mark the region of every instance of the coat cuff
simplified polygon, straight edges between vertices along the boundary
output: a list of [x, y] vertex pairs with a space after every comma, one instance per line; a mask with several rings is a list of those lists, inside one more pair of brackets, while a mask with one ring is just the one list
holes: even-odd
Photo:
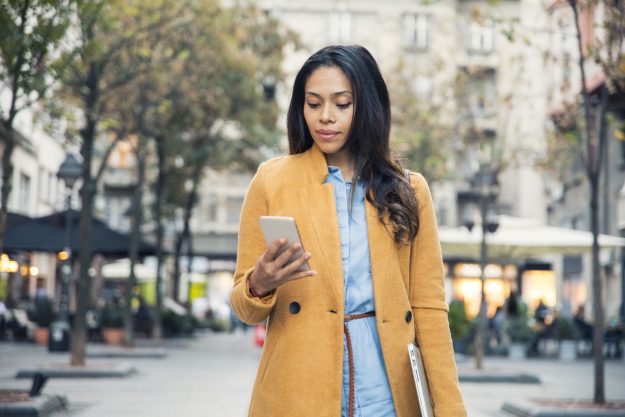
[[249, 292], [248, 281], [249, 277], [255, 268], [250, 268], [234, 287], [231, 296], [231, 304], [240, 319], [247, 324], [255, 324], [263, 321], [267, 318], [277, 299], [277, 291], [274, 291], [267, 295], [261, 298], [255, 297]]

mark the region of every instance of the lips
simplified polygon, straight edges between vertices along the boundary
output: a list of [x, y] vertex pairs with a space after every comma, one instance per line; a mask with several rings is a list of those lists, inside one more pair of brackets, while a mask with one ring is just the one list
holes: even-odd
[[328, 141], [333, 139], [338, 136], [340, 132], [335, 131], [331, 130], [325, 130], [321, 129], [323, 130], [317, 130], [317, 132], [316, 132], [322, 140], [324, 140]]

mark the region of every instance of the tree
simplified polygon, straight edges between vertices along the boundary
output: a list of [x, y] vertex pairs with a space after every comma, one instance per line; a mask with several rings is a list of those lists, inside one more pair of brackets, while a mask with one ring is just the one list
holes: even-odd
[[[162, 304], [163, 218], [173, 212], [168, 207], [182, 207], [185, 227], [176, 240], [177, 260], [186, 241], [188, 247], [191, 240], [189, 223], [198, 197], [198, 188], [206, 167], [221, 169], [234, 163], [250, 168], [267, 155], [263, 148], [274, 149], [278, 138], [275, 124], [277, 112], [276, 103], [267, 99], [261, 87], [262, 81], [270, 77], [277, 83], [283, 78], [280, 69], [283, 48], [291, 39], [290, 33], [283, 34], [276, 21], [265, 16], [255, 7], [249, 6], [224, 9], [214, 0], [188, 1], [176, 3], [180, 8], [176, 13], [184, 25], [154, 36], [162, 46], [158, 48], [146, 44], [141, 48], [153, 63], [142, 74], [121, 88], [115, 98], [108, 102], [106, 114], [113, 114], [109, 125], [119, 125], [124, 119], [130, 127], [126, 129], [140, 143], [153, 139], [156, 156], [151, 178], [155, 180], [154, 219], [156, 224], [157, 270], [155, 321], [154, 336], [160, 339], [160, 313]], [[174, 279], [174, 289], [178, 286]]]
[[[169, 165], [168, 171], [172, 173], [177, 170], [182, 172], [186, 186], [169, 192], [170, 197], [184, 191], [182, 206], [183, 230], [176, 236], [173, 285], [176, 300], [180, 271], [180, 259], [184, 243], [190, 248], [191, 240], [190, 220], [198, 199], [198, 189], [206, 167], [217, 170], [228, 168], [252, 169], [278, 145], [279, 134], [276, 127], [277, 107], [271, 92], [283, 78], [280, 67], [284, 47], [289, 43], [296, 44], [294, 36], [288, 32], [284, 35], [277, 21], [261, 13], [257, 8], [250, 6], [221, 9], [211, 0], [188, 5], [189, 12], [199, 16], [187, 26], [189, 33], [184, 34], [185, 39], [195, 39], [187, 58], [181, 64], [176, 87], [158, 109], [158, 117], [151, 118], [164, 129], [155, 135], [159, 155], [163, 155], [163, 131], [168, 132], [166, 137], [176, 138], [183, 144], [180, 159], [185, 162], [183, 166]], [[156, 195], [157, 204], [162, 204], [162, 196]], [[157, 223], [162, 208], [157, 207]], [[168, 121], [172, 123], [168, 127], [162, 123]], [[156, 190], [162, 190], [160, 181]], [[201, 12], [193, 7], [201, 7]]]
[[[606, 1], [594, 0], [585, 1], [569, 0], [568, 2], [573, 12], [577, 38], [582, 101], [583, 125], [582, 135], [583, 145], [582, 149], [585, 168], [590, 187], [590, 204], [591, 230], [593, 237], [592, 253], [593, 301], [594, 324], [593, 329], [594, 385], [594, 403], [605, 403], [605, 386], [603, 344], [605, 321], [602, 296], [603, 292], [600, 268], [598, 234], [599, 236], [599, 182], [605, 155], [603, 150], [606, 145], [606, 117], [609, 94], [625, 94], [625, 50], [623, 46], [625, 41], [625, 5], [622, 1], [610, 0]], [[603, 6], [603, 36], [598, 39], [595, 44], [585, 44], [580, 26], [580, 12], [594, 9]], [[594, 107], [588, 90], [588, 79], [586, 75], [586, 58], [590, 54], [599, 64], [605, 76], [605, 83], [600, 87], [598, 102]]]
[[[389, 92], [391, 96], [392, 110], [392, 132], [394, 148], [400, 153], [405, 160], [405, 164], [409, 169], [420, 172], [430, 181], [438, 181], [444, 179], [448, 174], [448, 168], [447, 159], [453, 152], [452, 146], [453, 126], [445, 123], [443, 116], [445, 100], [434, 101], [429, 97], [424, 97], [415, 92], [414, 81], [418, 75], [407, 69], [407, 64], [401, 60], [391, 74], [393, 74], [389, 79]], [[428, 78], [433, 77], [430, 73]]]
[[[52, 81], [48, 63], [50, 55], [66, 32], [72, 0], [24, 0], [22, 1], [0, 1], [0, 76], [0, 94], [8, 90], [9, 109], [0, 108], [0, 140], [3, 145], [2, 156], [2, 186], [0, 192], [0, 252], [3, 251], [9, 197], [12, 189], [13, 165], [12, 158], [13, 152], [19, 141], [18, 134], [14, 129], [14, 121], [19, 112], [30, 107], [46, 93]], [[7, 304], [12, 305], [12, 283], [8, 283]]]
[[80, 216], [80, 275], [77, 281], [77, 306], [72, 332], [71, 365], [83, 365], [85, 360], [86, 325], [85, 314], [90, 305], [91, 279], [89, 272], [93, 255], [91, 244], [91, 227], [97, 183], [102, 174], [106, 156], [98, 170], [93, 168], [94, 147], [96, 140], [103, 131], [107, 103], [115, 99], [120, 90], [149, 69], [153, 62], [144, 48], [153, 31], [163, 31], [185, 24], [178, 17], [176, 8], [164, 1], [76, 0], [76, 42], [58, 61], [57, 68], [67, 69], [61, 72], [62, 87], [57, 95], [65, 105], [81, 115], [82, 123], [79, 133], [82, 159], [82, 184], [80, 192], [82, 206]]

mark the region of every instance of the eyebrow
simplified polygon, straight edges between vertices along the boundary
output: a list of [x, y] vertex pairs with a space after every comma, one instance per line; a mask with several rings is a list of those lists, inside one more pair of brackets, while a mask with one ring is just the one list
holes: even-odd
[[[349, 95], [353, 95], [353, 93], [352, 92], [348, 90], [343, 90], [345, 91], [341, 91], [333, 93], [332, 96], [337, 96], [349, 94]], [[312, 95], [319, 98], [323, 98], [322, 97], [320, 94], [313, 92], [309, 91], [304, 93], [306, 94], [304, 95]]]

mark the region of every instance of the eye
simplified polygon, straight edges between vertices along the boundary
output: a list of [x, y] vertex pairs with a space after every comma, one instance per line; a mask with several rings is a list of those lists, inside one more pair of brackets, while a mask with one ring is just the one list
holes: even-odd
[[337, 104], [337, 107], [341, 109], [346, 109], [350, 107], [352, 103], [350, 102], [348, 103]]
[[307, 105], [312, 109], [316, 109], [320, 107], [320, 104], [318, 103], [314, 103], [308, 102]]

